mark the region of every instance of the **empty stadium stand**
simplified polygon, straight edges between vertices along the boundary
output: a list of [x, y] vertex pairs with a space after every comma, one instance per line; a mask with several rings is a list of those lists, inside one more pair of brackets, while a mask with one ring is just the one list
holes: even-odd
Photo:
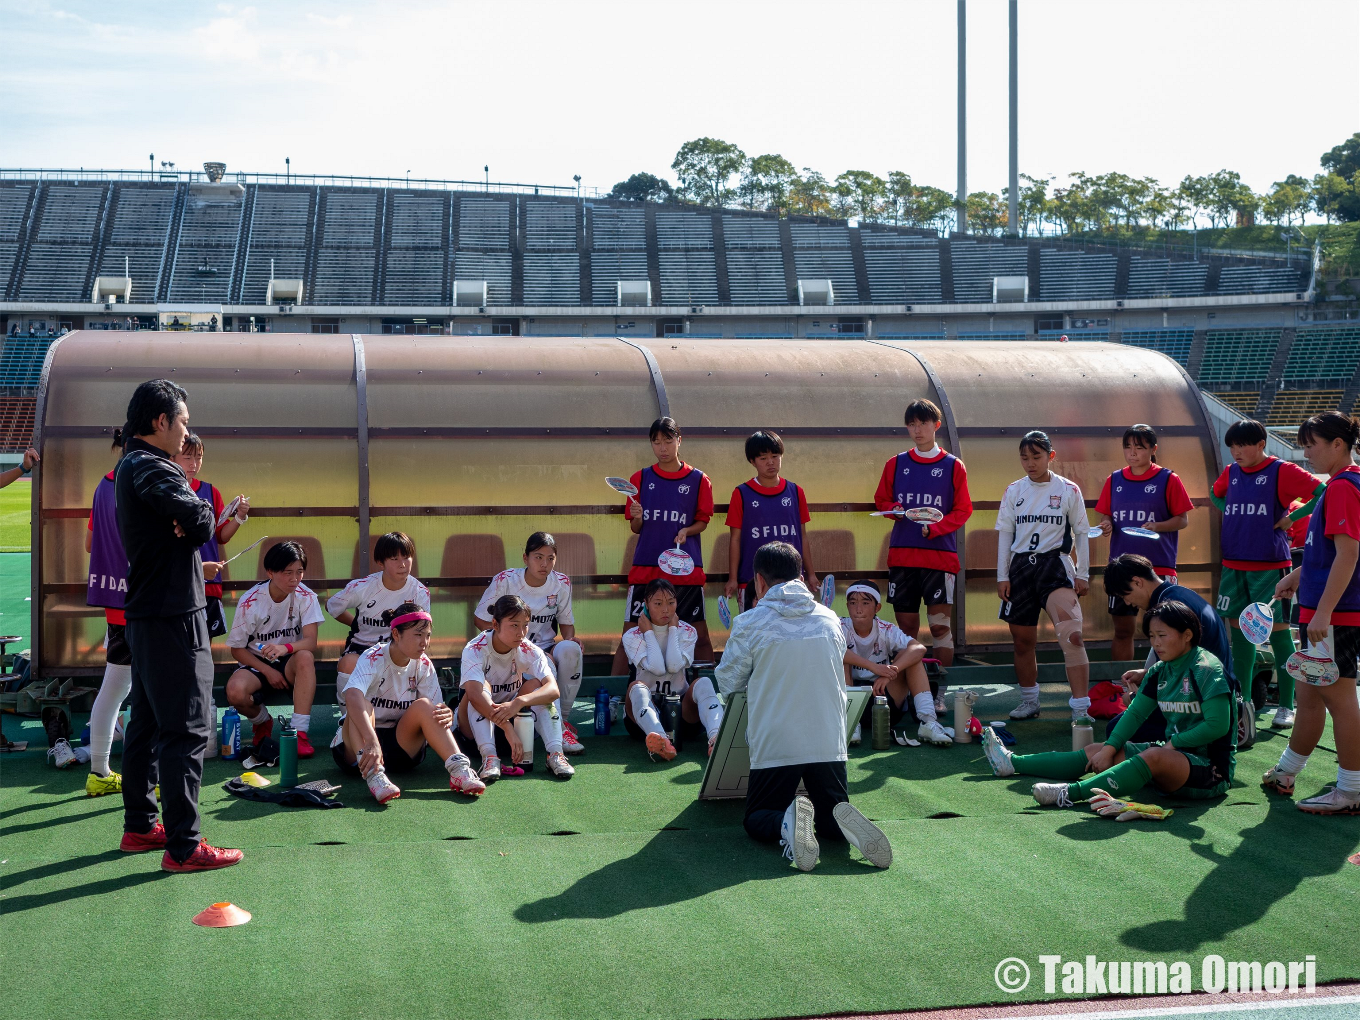
[[1144, 330], [1126, 330], [1122, 332], [1120, 342], [1166, 354], [1183, 366], [1187, 366], [1195, 331], [1184, 329], [1146, 329]]

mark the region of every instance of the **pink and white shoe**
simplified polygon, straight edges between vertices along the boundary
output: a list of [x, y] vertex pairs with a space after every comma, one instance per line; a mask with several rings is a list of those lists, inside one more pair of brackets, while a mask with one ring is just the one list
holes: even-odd
[[401, 791], [386, 775], [385, 770], [377, 769], [366, 778], [367, 785], [377, 801], [382, 805], [401, 796]]
[[581, 743], [576, 728], [569, 722], [564, 722], [562, 728], [563, 752], [569, 755], [579, 755], [584, 753], [585, 749]]
[[449, 777], [449, 786], [453, 792], [465, 794], [471, 796], [481, 796], [486, 790], [486, 784], [479, 778], [471, 767], [469, 759], [464, 755], [455, 755], [455, 767]]

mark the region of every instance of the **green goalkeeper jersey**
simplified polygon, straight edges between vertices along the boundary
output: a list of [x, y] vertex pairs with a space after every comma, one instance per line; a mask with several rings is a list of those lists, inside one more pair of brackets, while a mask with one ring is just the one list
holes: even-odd
[[1159, 708], [1166, 720], [1165, 742], [1182, 751], [1200, 756], [1215, 764], [1223, 776], [1231, 776], [1234, 770], [1237, 731], [1232, 692], [1220, 662], [1213, 654], [1200, 647], [1195, 647], [1175, 660], [1158, 662], [1147, 671], [1138, 694], [1106, 742], [1121, 750], [1130, 736]]

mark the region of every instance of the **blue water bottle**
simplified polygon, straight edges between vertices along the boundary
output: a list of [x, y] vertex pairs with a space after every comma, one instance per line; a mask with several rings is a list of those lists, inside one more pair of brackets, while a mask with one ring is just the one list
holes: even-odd
[[611, 724], [610, 698], [607, 686], [602, 685], [597, 688], [595, 699], [595, 735], [604, 737], [610, 733]]
[[237, 760], [240, 756], [240, 718], [236, 709], [229, 706], [223, 715], [221, 726], [220, 757], [226, 760]]

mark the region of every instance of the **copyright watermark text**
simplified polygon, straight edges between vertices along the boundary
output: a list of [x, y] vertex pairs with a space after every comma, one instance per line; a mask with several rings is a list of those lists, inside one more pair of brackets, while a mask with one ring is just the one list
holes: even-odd
[[[1094, 995], [1151, 995], [1227, 992], [1315, 994], [1316, 956], [1309, 954], [1301, 961], [1230, 961], [1212, 953], [1201, 960], [1197, 968], [1189, 961], [1103, 961], [1090, 954], [1083, 960], [1064, 960], [1060, 955], [1041, 955], [1037, 957], [1045, 994]], [[1032, 972], [1028, 962], [1016, 956], [1001, 960], [994, 970], [994, 980], [999, 990], [1015, 996], [1030, 987]], [[1194, 986], [1197, 971], [1200, 984]]]

